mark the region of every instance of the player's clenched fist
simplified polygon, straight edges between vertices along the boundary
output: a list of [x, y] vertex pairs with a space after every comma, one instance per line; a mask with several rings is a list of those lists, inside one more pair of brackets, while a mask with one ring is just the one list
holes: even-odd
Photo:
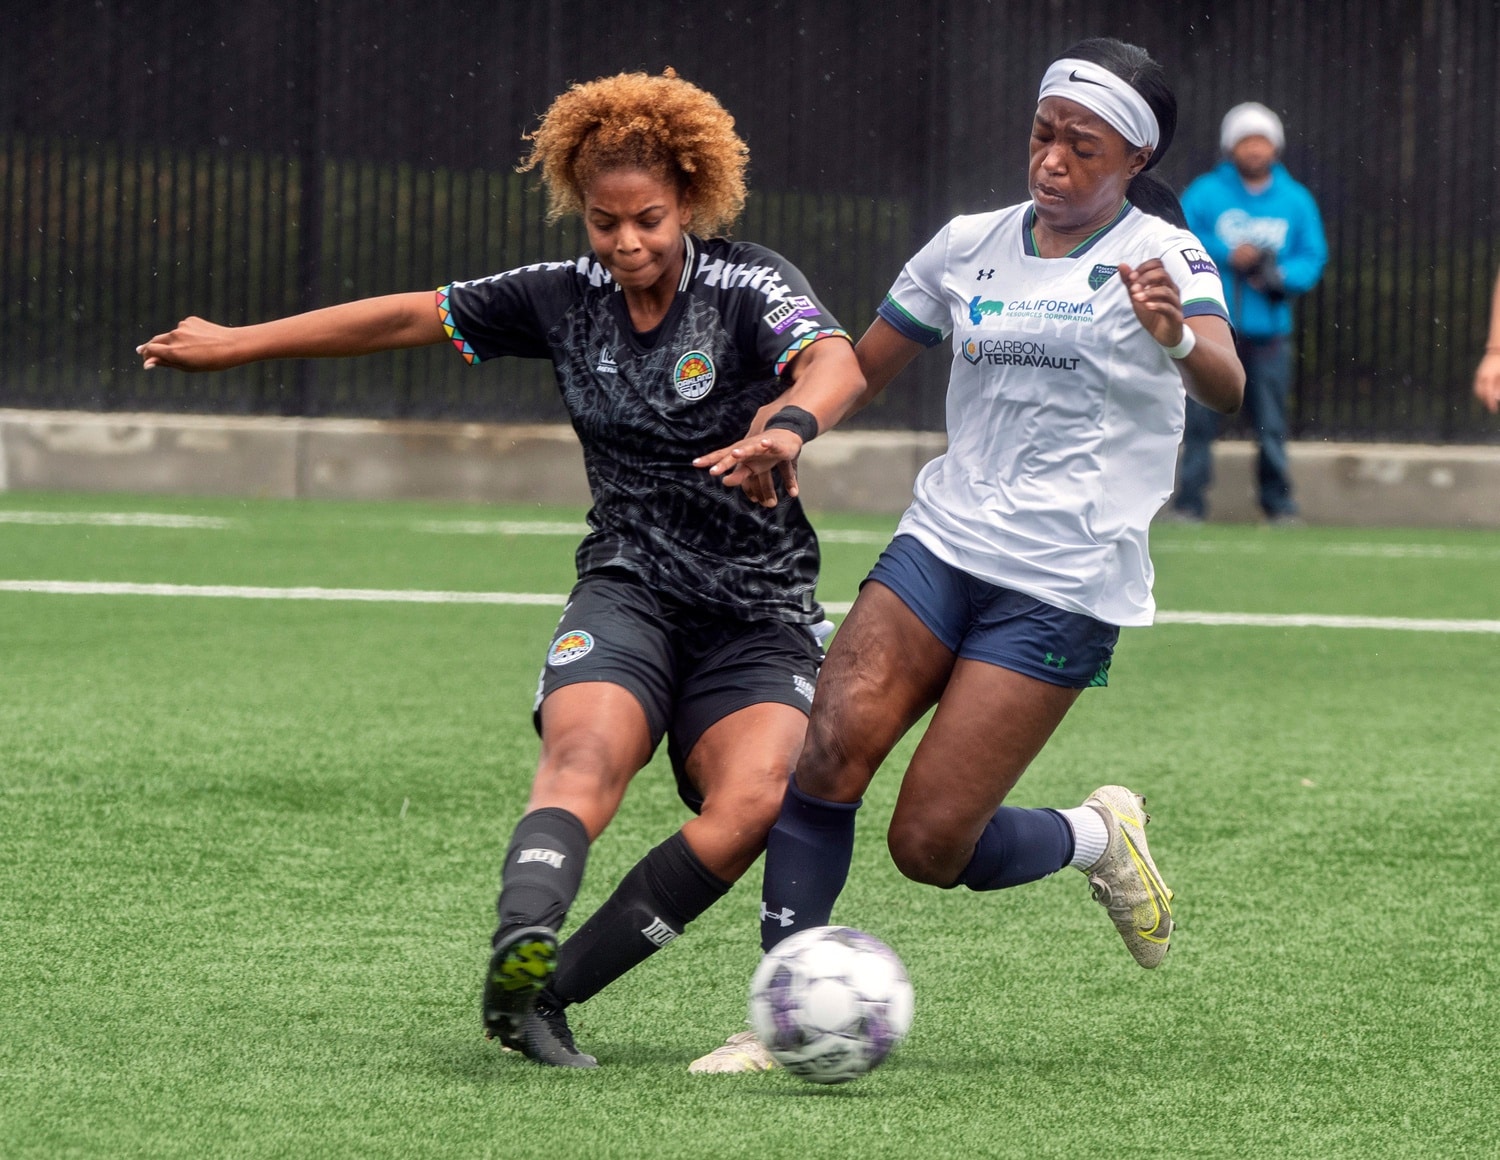
[[1129, 293], [1132, 307], [1143, 328], [1160, 344], [1169, 347], [1176, 346], [1182, 339], [1183, 316], [1179, 289], [1160, 259], [1152, 258], [1135, 268], [1123, 263], [1118, 266], [1119, 273]]
[[155, 336], [135, 350], [143, 357], [143, 368], [148, 369], [162, 365], [186, 371], [206, 371], [227, 369], [248, 360], [237, 350], [235, 342], [236, 328], [222, 326], [196, 316], [183, 319], [174, 330]]

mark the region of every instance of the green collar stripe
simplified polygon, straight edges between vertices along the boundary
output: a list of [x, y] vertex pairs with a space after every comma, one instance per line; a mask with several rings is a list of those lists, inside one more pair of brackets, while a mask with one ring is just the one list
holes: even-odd
[[[1115, 227], [1131, 211], [1132, 205], [1127, 198], [1113, 219], [1081, 242], [1066, 254], [1065, 258], [1076, 258], [1094, 245], [1101, 237]], [[1027, 256], [1041, 256], [1035, 239], [1034, 228], [1036, 220], [1034, 205], [1028, 207], [1023, 223], [1024, 229], [1024, 250]]]

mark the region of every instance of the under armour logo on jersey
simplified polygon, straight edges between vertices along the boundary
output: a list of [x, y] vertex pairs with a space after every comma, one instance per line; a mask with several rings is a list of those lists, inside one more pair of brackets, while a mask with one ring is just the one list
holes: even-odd
[[976, 276], [976, 280], [983, 280], [992, 279], [995, 273], [995, 268], [980, 269]]
[[542, 862], [551, 866], [555, 869], [561, 869], [566, 856], [561, 852], [546, 848], [529, 848], [520, 851], [517, 858], [517, 865], [535, 862]]
[[780, 926], [784, 928], [791, 925], [796, 912], [790, 908], [783, 908], [779, 913], [770, 911], [763, 900], [761, 906], [761, 921], [767, 921], [773, 919], [777, 920]]
[[658, 916], [654, 916], [652, 922], [645, 928], [641, 932], [646, 939], [658, 947], [662, 947], [677, 937], [680, 932], [672, 928]]

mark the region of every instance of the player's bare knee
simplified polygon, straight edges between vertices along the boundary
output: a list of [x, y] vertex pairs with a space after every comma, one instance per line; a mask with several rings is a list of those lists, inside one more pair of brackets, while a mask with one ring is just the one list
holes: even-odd
[[815, 715], [810, 725], [796, 768], [796, 784], [801, 791], [812, 796], [829, 800], [851, 800], [860, 796], [871, 777], [874, 765], [865, 754], [860, 753], [851, 732]]
[[705, 797], [701, 817], [719, 827], [758, 835], [761, 845], [779, 814], [786, 787], [787, 771], [781, 767], [727, 779], [732, 788], [712, 793]]
[[547, 747], [540, 760], [533, 784], [533, 796], [595, 798], [608, 798], [622, 792], [633, 771], [622, 769], [605, 746], [592, 744], [587, 737]]
[[945, 836], [920, 826], [893, 821], [887, 835], [888, 849], [897, 868], [906, 878], [922, 884], [943, 887], [952, 886], [963, 869], [962, 860], [954, 864], [957, 855], [952, 843]]

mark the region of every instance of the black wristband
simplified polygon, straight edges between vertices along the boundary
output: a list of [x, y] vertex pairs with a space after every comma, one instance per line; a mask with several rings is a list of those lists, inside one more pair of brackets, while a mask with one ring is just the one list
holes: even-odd
[[766, 422], [764, 429], [780, 428], [790, 430], [801, 438], [804, 444], [815, 438], [819, 430], [818, 420], [813, 414], [800, 407], [789, 405], [781, 409]]

